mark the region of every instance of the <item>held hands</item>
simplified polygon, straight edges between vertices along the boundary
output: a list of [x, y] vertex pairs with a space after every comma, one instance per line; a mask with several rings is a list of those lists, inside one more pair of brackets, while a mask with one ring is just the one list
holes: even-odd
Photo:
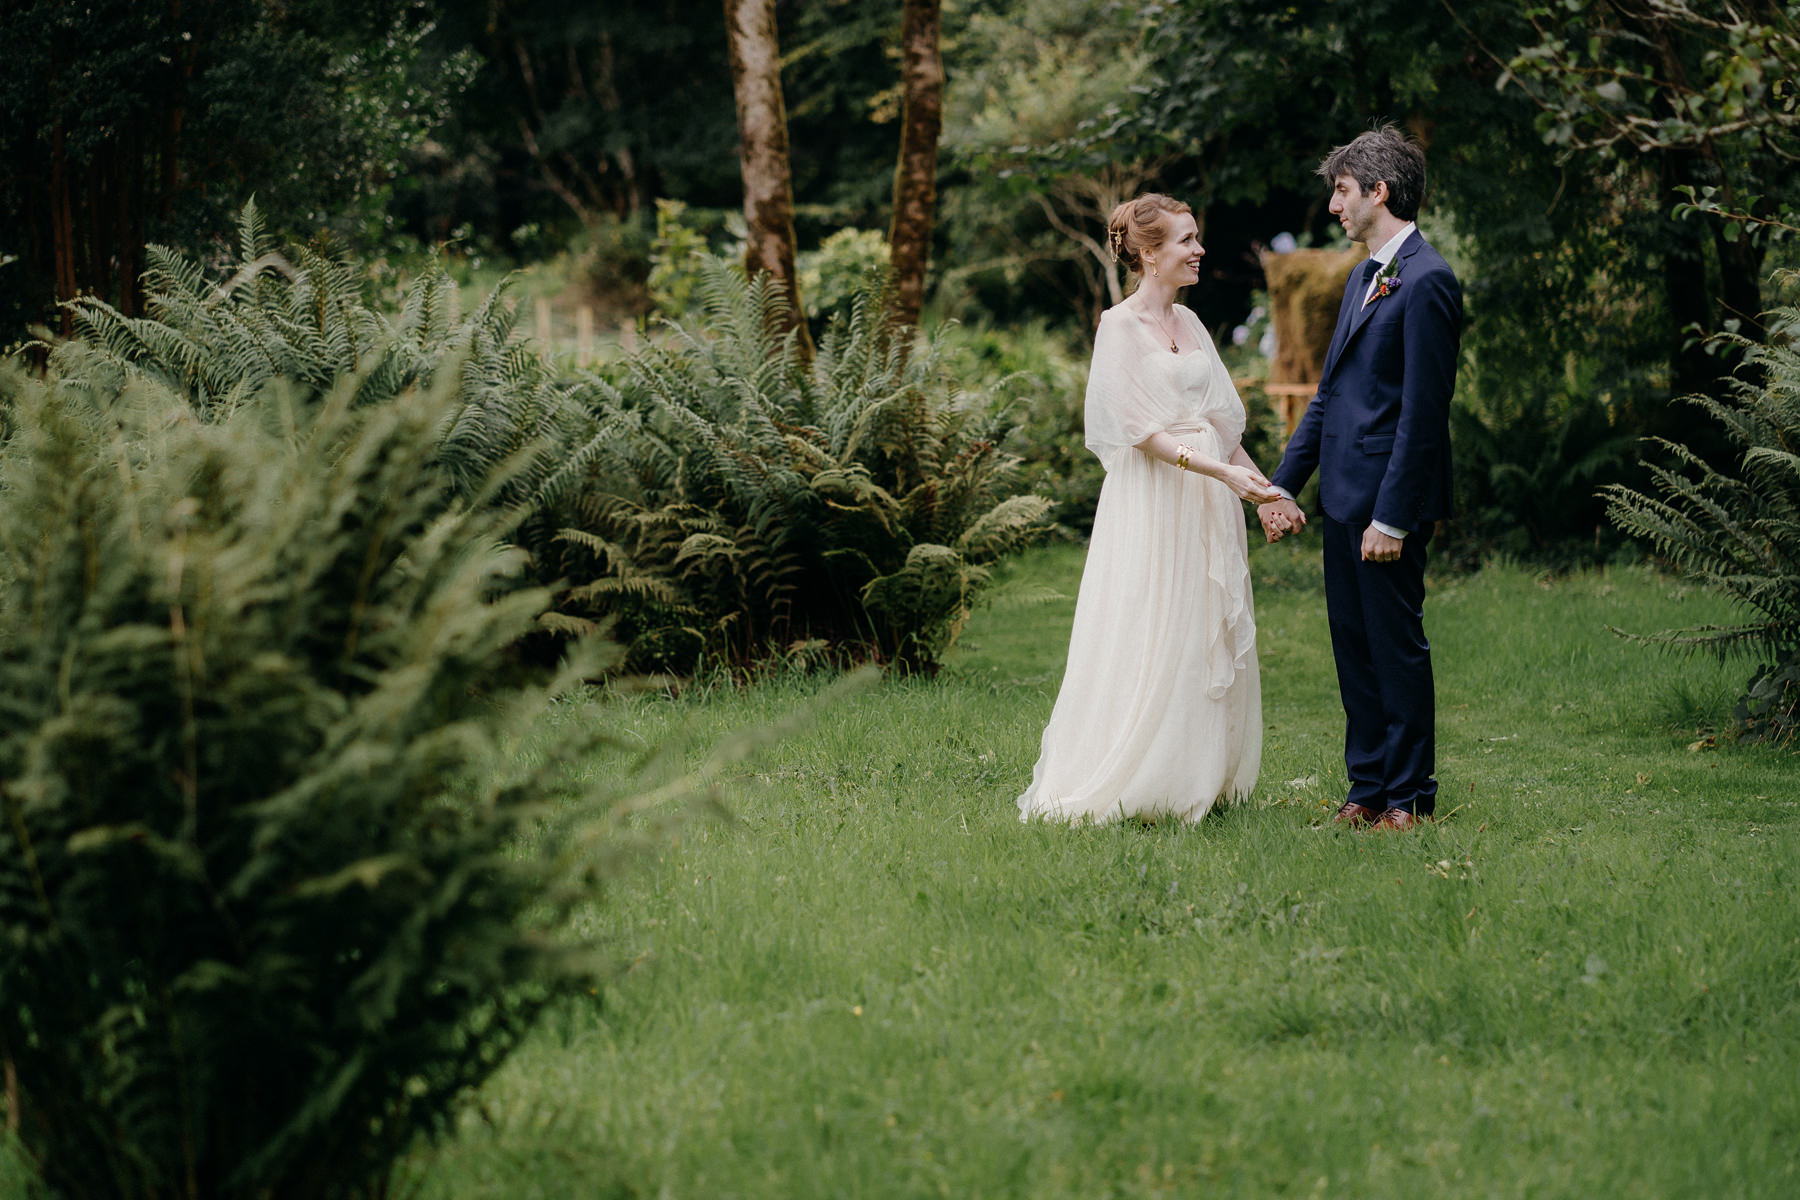
[[1257, 512], [1268, 542], [1275, 543], [1288, 534], [1297, 532], [1306, 526], [1305, 514], [1294, 501], [1277, 494], [1272, 499], [1259, 505]]
[[1260, 503], [1276, 500], [1281, 496], [1263, 475], [1253, 468], [1228, 463], [1221, 466], [1216, 477], [1227, 485], [1240, 499]]

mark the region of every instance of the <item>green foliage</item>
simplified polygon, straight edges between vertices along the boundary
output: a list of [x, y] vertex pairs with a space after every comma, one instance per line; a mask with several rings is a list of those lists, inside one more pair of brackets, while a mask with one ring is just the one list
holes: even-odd
[[1022, 481], [1035, 493], [1051, 499], [1057, 524], [1083, 536], [1090, 530], [1105, 470], [1085, 445], [1084, 412], [1086, 365], [1084, 353], [1067, 334], [1054, 331], [1041, 320], [1020, 327], [999, 328], [987, 323], [952, 325], [940, 336], [957, 378], [968, 388], [1008, 398], [1019, 419], [1002, 446], [1022, 462]]
[[687, 326], [669, 346], [652, 345], [630, 360], [617, 384], [594, 380], [589, 400], [602, 429], [591, 469], [563, 515], [561, 573], [576, 581], [564, 609], [619, 616], [637, 665], [690, 669], [703, 655], [743, 664], [790, 645], [822, 640], [840, 657], [872, 657], [907, 669], [931, 670], [964, 622], [991, 563], [1040, 534], [1047, 501], [1015, 491], [1016, 462], [1000, 451], [1001, 423], [955, 392], [933, 343], [908, 351], [887, 338], [876, 297], [864, 296], [829, 326], [811, 365], [775, 330], [779, 300], [763, 279], [748, 284], [733, 264], [708, 259], [701, 288], [707, 327]]
[[1011, 319], [1023, 311], [1045, 311], [1042, 284], [1049, 278], [1061, 292], [1074, 285], [1077, 307], [1089, 322], [1121, 296], [1122, 272], [1106, 249], [1105, 222], [1115, 204], [1157, 183], [1157, 169], [1175, 155], [1178, 140], [1169, 129], [1151, 129], [1135, 120], [1150, 72], [1143, 42], [1144, 18], [1138, 7], [1101, 0], [1005, 0], [968, 12], [966, 28], [954, 35], [954, 70], [946, 84], [945, 159], [963, 169], [964, 183], [945, 195], [941, 221], [951, 246], [939, 287], [964, 306], [975, 288], [995, 294], [986, 307]]
[[848, 309], [859, 296], [871, 290], [871, 280], [881, 279], [889, 268], [889, 249], [885, 236], [880, 231], [845, 228], [828, 235], [816, 250], [800, 252], [796, 258], [800, 292], [809, 318], [816, 320]]
[[577, 271], [587, 291], [604, 314], [617, 318], [634, 317], [648, 310], [651, 305], [648, 287], [655, 244], [652, 236], [639, 221], [603, 219], [584, 231], [576, 253]]
[[[1635, 180], [1658, 229], [1650, 252], [1662, 261], [1663, 304], [1673, 320], [1664, 341], [1672, 372], [1671, 393], [1725, 394], [1719, 381], [1729, 368], [1707, 337], [1721, 331], [1760, 337], [1761, 285], [1770, 264], [1765, 257], [1774, 239], [1793, 229], [1794, 209], [1784, 201], [1800, 184], [1800, 162], [1793, 152], [1794, 134], [1800, 130], [1793, 80], [1800, 67], [1800, 9], [1787, 0], [1747, 0], [1733, 5], [1570, 4], [1524, 8], [1532, 29], [1506, 61], [1498, 86], [1525, 96], [1535, 105], [1541, 137], [1570, 175], [1592, 178], [1612, 173]], [[1670, 420], [1650, 420], [1643, 427], [1661, 436], [1683, 437]], [[1704, 222], [1683, 223], [1696, 212], [1710, 215]]]
[[465, 47], [427, 55], [434, 7], [411, 0], [242, 0], [229, 4], [146, 4], [130, 0], [14, 0], [0, 7], [0, 44], [7, 46], [7, 67], [0, 84], [0, 231], [3, 248], [21, 255], [20, 275], [0, 298], [0, 345], [24, 330], [25, 321], [47, 319], [73, 286], [131, 307], [146, 240], [194, 250], [252, 193], [300, 225], [361, 232], [386, 230], [395, 189], [407, 183], [401, 162], [443, 121], [476, 72], [476, 57]]
[[1101, 0], [1004, 0], [972, 10], [957, 45], [967, 66], [954, 82], [948, 143], [958, 156], [977, 168], [993, 170], [1015, 193], [1064, 173], [1095, 173], [1115, 168], [1121, 159], [1153, 158], [1169, 153], [1170, 131], [1147, 130], [1126, 121], [1135, 114], [1151, 64], [1144, 44], [1145, 16], [1138, 7]]
[[1508, 61], [1508, 72], [1542, 109], [1537, 123], [1544, 139], [1568, 158], [1581, 154], [1630, 157], [1671, 150], [1707, 160], [1712, 181], [1675, 187], [1687, 200], [1675, 213], [1706, 212], [1721, 217], [1725, 241], [1774, 239], [1795, 232], [1800, 211], [1785, 200], [1794, 179], [1792, 143], [1800, 124], [1793, 79], [1800, 66], [1800, 10], [1786, 0], [1743, 0], [1734, 11], [1709, 12], [1706, 6], [1554, 6], [1526, 9], [1537, 39]]
[[1448, 553], [1473, 566], [1495, 555], [1531, 562], [1564, 564], [1602, 560], [1615, 548], [1597, 489], [1620, 481], [1635, 463], [1636, 436], [1617, 428], [1605, 405], [1592, 393], [1580, 392], [1553, 403], [1530, 392], [1495, 414], [1465, 404], [1453, 406], [1451, 418], [1458, 514], [1449, 527]]
[[[317, 399], [352, 379], [358, 406], [380, 406], [435, 380], [441, 364], [453, 371], [456, 405], [439, 430], [434, 459], [464, 498], [483, 495], [492, 483], [509, 504], [538, 507], [559, 491], [580, 467], [592, 427], [584, 412], [554, 383], [538, 355], [514, 336], [515, 312], [504, 303], [504, 285], [464, 318], [455, 283], [435, 264], [412, 283], [396, 320], [362, 303], [359, 270], [348, 258], [302, 247], [294, 265], [275, 249], [254, 200], [239, 214], [237, 251], [224, 284], [212, 283], [204, 266], [172, 249], [152, 245], [146, 281], [148, 316], [130, 317], [95, 297], [73, 302], [77, 339], [55, 347], [50, 360], [63, 379], [115, 391], [129, 379], [153, 379], [185, 397], [200, 420], [218, 421], [277, 396]], [[286, 390], [270, 389], [276, 380], [292, 385]]]
[[[909, 355], [881, 329], [873, 296], [852, 300], [811, 367], [770, 331], [775, 301], [734, 267], [691, 247], [682, 253], [706, 316], [666, 347], [652, 342], [613, 382], [560, 383], [515, 332], [500, 290], [463, 318], [449, 276], [435, 268], [413, 283], [396, 318], [363, 304], [354, 263], [308, 248], [294, 264], [270, 247], [254, 204], [245, 209], [230, 278], [216, 286], [199, 265], [172, 251], [155, 249], [148, 317], [131, 317], [93, 298], [73, 304], [78, 337], [51, 350], [60, 379], [111, 395], [142, 381], [175, 390], [201, 422], [226, 423], [245, 413], [277, 425], [344, 388], [354, 408], [381, 409], [418, 386], [453, 388], [452, 410], [437, 428], [431, 464], [446, 480], [445, 497], [513, 514], [537, 581], [568, 580], [545, 624], [553, 634], [587, 631], [600, 616], [623, 616], [637, 666], [689, 669], [705, 654], [741, 665], [819, 639], [839, 661], [867, 657], [928, 670], [959, 629], [991, 563], [1040, 532], [1046, 502], [1016, 493], [1016, 461], [998, 449], [1003, 423], [958, 395], [933, 345]], [[681, 234], [679, 206], [669, 206], [666, 234]]]
[[1749, 655], [1761, 663], [1739, 712], [1751, 732], [1789, 738], [1800, 732], [1800, 355], [1792, 336], [1800, 324], [1800, 309], [1777, 310], [1770, 343], [1759, 345], [1738, 340], [1747, 360], [1724, 400], [1699, 395], [1688, 399], [1714, 419], [1742, 454], [1735, 463], [1721, 469], [1678, 443], [1662, 443], [1674, 457], [1674, 466], [1652, 466], [1656, 495], [1620, 486], [1606, 488], [1609, 513], [1622, 530], [1651, 542], [1683, 572], [1734, 600], [1745, 618], [1737, 623], [1666, 630], [1643, 640], [1678, 650]]
[[[678, 200], [658, 199], [656, 203], [656, 233], [652, 248], [647, 287], [658, 312], [668, 318], [681, 319], [692, 314], [697, 305], [707, 257], [714, 249], [709, 231], [715, 235], [727, 224], [723, 213], [696, 213], [697, 221], [688, 216], [690, 206]], [[726, 257], [735, 257], [731, 251], [724, 251]]]
[[588, 988], [597, 963], [561, 933], [571, 906], [588, 902], [625, 844], [590, 815], [561, 765], [595, 740], [583, 733], [522, 768], [504, 750], [565, 684], [598, 665], [590, 648], [549, 688], [518, 684], [508, 651], [549, 600], [515, 581], [522, 562], [503, 516], [458, 504], [437, 459], [444, 428], [466, 411], [451, 374], [367, 404], [377, 374], [347, 377], [321, 394], [272, 377], [259, 394], [216, 385], [202, 361], [186, 388], [138, 372], [113, 384], [87, 377], [0, 375], [9, 438], [0, 457], [0, 741], [0, 1055], [18, 1079], [18, 1134], [54, 1194], [73, 1197], [346, 1197], [382, 1195], [393, 1160], [445, 1128], [460, 1099], [503, 1061], [550, 1002]]

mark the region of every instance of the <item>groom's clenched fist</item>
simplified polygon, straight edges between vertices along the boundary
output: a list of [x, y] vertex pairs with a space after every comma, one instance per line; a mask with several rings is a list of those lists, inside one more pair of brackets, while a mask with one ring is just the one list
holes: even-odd
[[1293, 500], [1283, 497], [1257, 506], [1257, 514], [1268, 542], [1276, 542], [1289, 533], [1297, 532], [1307, 524], [1305, 514]]
[[1364, 561], [1379, 562], [1392, 562], [1400, 559], [1403, 549], [1403, 540], [1392, 536], [1371, 525], [1365, 531], [1361, 546], [1361, 555]]

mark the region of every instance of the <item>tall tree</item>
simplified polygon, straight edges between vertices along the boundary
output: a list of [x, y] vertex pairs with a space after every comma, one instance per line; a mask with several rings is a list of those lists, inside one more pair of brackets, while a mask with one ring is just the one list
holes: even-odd
[[744, 212], [747, 230], [746, 269], [753, 276], [759, 271], [771, 274], [784, 291], [787, 301], [784, 319], [810, 359], [811, 345], [800, 298], [796, 271], [792, 187], [774, 0], [723, 0], [740, 137], [739, 157], [744, 186]]
[[892, 317], [898, 324], [916, 325], [921, 310], [935, 215], [938, 147], [943, 121], [944, 74], [940, 52], [941, 0], [904, 0], [901, 40], [902, 111], [899, 159], [895, 174], [892, 222], [889, 235], [890, 263], [894, 278], [895, 296]]
[[1430, 167], [1425, 214], [1462, 235], [1471, 318], [1464, 342], [1476, 376], [1493, 372], [1492, 394], [1549, 400], [1606, 389], [1608, 409], [1648, 419], [1663, 414], [1681, 338], [1671, 336], [1670, 314], [1706, 294], [1669, 287], [1667, 265], [1687, 248], [1659, 190], [1657, 164], [1626, 155], [1608, 162], [1567, 160], [1533, 123], [1536, 107], [1517, 86], [1498, 87], [1514, 49], [1539, 41], [1529, 16], [1549, 11], [1509, 0], [1451, 0], [1422, 6], [1414, 0], [1298, 0], [1277, 6], [1242, 0], [1171, 0], [1154, 19], [1155, 78], [1138, 112], [1155, 129], [1185, 131], [1201, 191], [1220, 202], [1256, 203], [1286, 181], [1316, 197], [1312, 232], [1335, 234], [1323, 211], [1326, 192], [1310, 175], [1325, 152], [1377, 119], [1397, 119], [1429, 146]]
[[969, 209], [979, 205], [1000, 227], [963, 249], [966, 261], [957, 272], [1036, 276], [1057, 290], [1069, 290], [1091, 325], [1104, 308], [1123, 299], [1123, 273], [1107, 247], [1106, 221], [1114, 205], [1146, 188], [1173, 156], [1172, 138], [1135, 119], [1153, 63], [1143, 47], [1144, 21], [1138, 9], [1104, 0], [1006, 0], [970, 13], [956, 40], [958, 69], [950, 88], [950, 120], [944, 141], [951, 160], [969, 172], [957, 233], [967, 236]]
[[723, 32], [715, 21], [719, 0], [635, 0], [631, 3], [571, 5], [565, 0], [432, 0], [444, 14], [441, 26], [446, 42], [476, 46], [485, 59], [476, 102], [458, 114], [471, 140], [482, 141], [519, 172], [502, 183], [520, 186], [534, 217], [554, 221], [565, 212], [585, 227], [605, 218], [648, 220], [657, 197], [675, 197], [694, 205], [720, 205], [737, 192], [737, 172], [729, 168], [736, 134]]
[[1800, 185], [1800, 113], [1791, 101], [1792, 82], [1800, 70], [1800, 5], [1788, 0], [1608, 0], [1602, 3], [1530, 10], [1535, 39], [1508, 60], [1506, 82], [1515, 80], [1542, 110], [1538, 126], [1565, 162], [1586, 170], [1605, 170], [1621, 159], [1643, 163], [1656, 172], [1660, 207], [1673, 210], [1681, 197], [1723, 218], [1698, 227], [1670, 223], [1664, 278], [1673, 325], [1675, 391], [1717, 391], [1721, 363], [1690, 330], [1711, 333], [1726, 327], [1757, 337], [1761, 328], [1761, 286], [1769, 240], [1793, 229], [1794, 210], [1788, 202]]

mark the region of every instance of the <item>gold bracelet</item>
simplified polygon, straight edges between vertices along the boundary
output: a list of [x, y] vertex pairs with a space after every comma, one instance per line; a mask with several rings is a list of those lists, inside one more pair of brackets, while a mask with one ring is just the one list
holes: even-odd
[[1178, 444], [1178, 453], [1176, 461], [1176, 466], [1181, 470], [1185, 472], [1187, 469], [1189, 459], [1192, 452], [1190, 448], [1183, 444]]

